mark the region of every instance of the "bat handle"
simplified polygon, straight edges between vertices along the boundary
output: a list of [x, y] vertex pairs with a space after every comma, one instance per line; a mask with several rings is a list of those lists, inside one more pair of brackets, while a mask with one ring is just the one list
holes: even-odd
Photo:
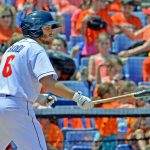
[[131, 98], [134, 98], [134, 93], [129, 93], [131, 94], [122, 95], [115, 97], [114, 97], [103, 99], [98, 100], [94, 101], [94, 105], [105, 103], [113, 102], [116, 101], [120, 101], [127, 100]]

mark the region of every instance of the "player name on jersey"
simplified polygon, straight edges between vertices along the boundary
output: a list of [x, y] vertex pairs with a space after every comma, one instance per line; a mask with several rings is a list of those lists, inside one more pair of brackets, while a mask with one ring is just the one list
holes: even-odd
[[25, 46], [23, 45], [14, 45], [10, 47], [7, 52], [15, 52], [19, 53]]

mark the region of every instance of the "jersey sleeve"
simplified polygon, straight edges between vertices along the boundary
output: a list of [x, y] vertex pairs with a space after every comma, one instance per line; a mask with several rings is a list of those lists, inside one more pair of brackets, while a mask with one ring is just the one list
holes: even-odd
[[30, 64], [33, 72], [36, 78], [39, 80], [44, 77], [50, 75], [54, 76], [53, 77], [53, 79], [57, 80], [57, 78], [58, 78], [56, 73], [47, 55], [45, 51], [40, 51], [40, 52], [32, 56], [32, 58], [30, 60]]

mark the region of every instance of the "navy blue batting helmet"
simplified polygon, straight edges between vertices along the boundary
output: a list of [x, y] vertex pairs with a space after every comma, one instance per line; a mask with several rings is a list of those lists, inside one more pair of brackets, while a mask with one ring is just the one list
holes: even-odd
[[21, 24], [21, 28], [24, 36], [27, 37], [36, 38], [40, 38], [43, 34], [41, 27], [48, 25], [52, 25], [52, 28], [56, 28], [60, 26], [60, 23], [54, 20], [50, 12], [45, 11], [41, 10], [37, 10], [39, 11], [34, 11], [28, 15], [24, 18]]

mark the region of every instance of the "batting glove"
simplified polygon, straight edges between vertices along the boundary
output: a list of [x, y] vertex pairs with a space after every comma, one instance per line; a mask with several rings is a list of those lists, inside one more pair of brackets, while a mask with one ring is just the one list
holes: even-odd
[[82, 95], [83, 94], [79, 91], [75, 93], [72, 99], [76, 102], [77, 102], [77, 105], [82, 109], [92, 109], [94, 107], [94, 103], [87, 97]]

